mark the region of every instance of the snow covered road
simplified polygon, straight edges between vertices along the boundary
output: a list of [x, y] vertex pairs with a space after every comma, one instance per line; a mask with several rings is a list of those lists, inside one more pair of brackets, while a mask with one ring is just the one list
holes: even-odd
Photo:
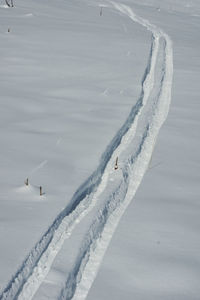
[[[31, 252], [0, 297], [0, 299], [31, 299], [37, 291], [35, 298], [39, 300], [41, 296], [39, 288], [55, 262], [64, 243], [73, 239], [73, 230], [81, 228], [82, 220], [85, 216], [87, 225], [78, 237], [74, 237], [80, 249], [76, 254], [60, 290], [60, 299], [85, 299], [94, 279], [100, 263], [119, 220], [135, 194], [149, 165], [156, 140], [160, 129], [167, 116], [171, 98], [171, 91], [173, 72], [173, 60], [171, 39], [164, 32], [149, 22], [134, 14], [131, 8], [125, 5], [112, 2], [110, 6], [135, 22], [137, 22], [152, 32], [152, 44], [148, 62], [142, 83], [141, 95], [131, 111], [126, 121], [107, 148], [97, 169], [90, 177], [78, 190], [73, 197], [70, 204], [58, 216]], [[119, 170], [113, 170], [117, 156], [119, 163]]]

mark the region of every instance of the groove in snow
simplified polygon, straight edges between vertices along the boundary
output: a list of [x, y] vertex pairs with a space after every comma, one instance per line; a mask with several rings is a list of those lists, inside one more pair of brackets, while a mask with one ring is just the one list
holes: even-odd
[[[90, 237], [89, 242], [84, 245], [82, 249], [85, 249], [78, 258], [75, 268], [71, 273], [62, 294], [63, 299], [71, 299], [76, 292], [77, 300], [82, 293], [83, 299], [87, 293], [95, 277], [96, 271], [119, 219], [123, 212], [135, 193], [148, 165], [148, 164], [158, 132], [167, 115], [170, 102], [173, 67], [172, 60], [172, 51], [171, 42], [168, 36], [147, 21], [135, 15], [130, 8], [124, 5], [112, 3], [115, 8], [130, 17], [130, 18], [144, 26], [153, 33], [151, 51], [148, 64], [142, 83], [142, 92], [136, 104], [132, 109], [126, 121], [122, 127], [111, 142], [102, 156], [99, 166], [95, 171], [82, 185], [74, 195], [70, 203], [58, 216], [41, 239], [35, 246], [11, 280], [0, 297], [0, 299], [31, 299], [48, 272], [56, 255], [60, 250], [65, 239], [69, 236], [76, 225], [95, 205], [98, 198], [106, 188], [108, 183], [109, 173], [114, 163], [116, 156], [120, 156], [123, 152], [130, 144], [136, 132], [139, 118], [148, 101], [150, 95], [154, 86], [155, 69], [159, 46], [160, 37], [164, 38], [166, 44], [165, 49], [165, 72], [161, 88], [158, 95], [159, 100], [154, 112], [155, 116], [151, 123], [147, 125], [143, 135], [142, 141], [134, 156], [130, 156], [127, 161], [123, 166], [123, 171], [117, 189], [111, 193], [105, 206], [98, 217], [97, 223], [94, 223], [89, 231]], [[134, 185], [131, 178], [135, 178]], [[84, 286], [85, 294], [81, 287]], [[92, 269], [93, 272], [86, 273]], [[92, 267], [95, 262], [95, 268]], [[83, 283], [87, 280], [87, 284]]]
[[[159, 51], [163, 53], [160, 69], [159, 85], [155, 85], [154, 97], [156, 96], [152, 112], [150, 121], [148, 121], [144, 129], [142, 139], [135, 152], [127, 157], [121, 164], [122, 172], [119, 174], [117, 187], [115, 185], [109, 195], [106, 195], [105, 205], [96, 217], [83, 240], [81, 250], [71, 271], [67, 279], [65, 286], [62, 290], [59, 299], [71, 299], [78, 300], [85, 299], [94, 280], [101, 261], [114, 232], [121, 217], [134, 196], [141, 181], [148, 167], [157, 136], [161, 127], [167, 116], [171, 99], [171, 90], [173, 74], [173, 59], [172, 44], [169, 36], [158, 29], [147, 21], [135, 15], [128, 6], [121, 4], [116, 4], [112, 2], [112, 5], [121, 12], [129, 16], [132, 20], [137, 22], [151, 30], [155, 39], [159, 37], [160, 45]], [[148, 75], [146, 77], [143, 87], [148, 86]], [[151, 68], [155, 68], [155, 64], [151, 64]], [[148, 94], [150, 96], [150, 89]]]

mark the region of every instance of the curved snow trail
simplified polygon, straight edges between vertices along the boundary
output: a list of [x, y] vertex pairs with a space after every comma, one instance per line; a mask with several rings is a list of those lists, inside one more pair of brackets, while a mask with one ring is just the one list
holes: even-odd
[[126, 121], [111, 142], [102, 156], [99, 166], [94, 172], [81, 186], [76, 192], [73, 197], [70, 204], [58, 215], [53, 223], [34, 247], [12, 278], [3, 292], [0, 296], [1, 300], [23, 299], [30, 300], [35, 293], [47, 274], [51, 266], [65, 239], [69, 237], [73, 229], [90, 210], [94, 207], [99, 195], [103, 192], [107, 185], [109, 172], [113, 169], [116, 157], [120, 155], [128, 145], [135, 134], [139, 118], [147, 102], [152, 89], [154, 85], [155, 67], [158, 52], [159, 40], [159, 36], [155, 34], [152, 38], [152, 44], [148, 63], [142, 82], [142, 89], [141, 94], [136, 104], [132, 109]]
[[120, 158], [122, 172], [118, 172], [116, 179], [117, 183], [113, 187], [108, 195], [104, 195], [105, 199], [105, 204], [95, 218], [82, 242], [82, 247], [74, 265], [67, 279], [65, 286], [62, 290], [59, 299], [65, 299], [82, 300], [86, 298], [89, 290], [96, 276], [99, 267], [106, 250], [121, 217], [134, 196], [141, 181], [148, 167], [151, 157], [155, 142], [161, 127], [167, 116], [171, 99], [171, 91], [173, 75], [173, 57], [172, 42], [168, 35], [145, 20], [135, 15], [131, 8], [122, 4], [116, 4], [112, 2], [112, 5], [121, 12], [125, 14], [133, 20], [146, 27], [152, 31], [153, 35], [160, 38], [160, 46], [159, 50], [161, 55], [162, 60], [157, 62], [160, 66], [159, 71], [160, 75], [158, 76], [159, 82], [154, 88], [154, 94], [155, 100], [152, 106], [151, 118], [147, 121], [143, 131], [143, 135], [139, 144], [135, 152], [126, 157], [122, 163]]
[[[0, 299], [31, 299], [48, 272], [55, 257], [61, 248], [64, 241], [71, 233], [76, 224], [94, 207], [98, 197], [102, 194], [108, 183], [109, 172], [113, 168], [116, 156], [120, 156], [123, 151], [127, 148], [136, 132], [139, 118], [148, 101], [149, 97], [154, 86], [155, 66], [158, 53], [159, 41], [160, 36], [165, 37], [166, 43], [170, 44], [169, 38], [165, 35], [161, 33], [155, 28], [151, 29], [146, 25], [142, 24], [153, 32], [152, 45], [149, 60], [142, 83], [142, 90], [141, 95], [136, 104], [131, 111], [129, 117], [114, 138], [102, 156], [99, 167], [77, 191], [74, 195], [69, 206], [58, 215], [54, 222], [29, 254], [18, 271], [13, 277], [0, 297]], [[127, 195], [130, 188], [128, 183], [129, 179], [129, 173], [125, 172], [123, 167], [124, 178], [117, 189]], [[169, 101], [170, 96], [172, 73], [169, 72], [169, 89], [166, 84], [162, 86], [162, 92]], [[108, 212], [102, 229], [105, 232], [108, 220], [111, 216], [110, 210]], [[117, 7], [117, 9], [123, 11], [131, 12], [128, 7], [122, 5]], [[87, 262], [87, 259], [81, 261], [85, 269], [90, 265], [91, 259], [84, 266], [83, 261]], [[166, 100], [166, 107], [164, 111], [167, 114], [169, 104]], [[98, 238], [92, 238], [91, 245], [98, 241]], [[116, 195], [117, 191], [114, 190], [112, 198], [117, 199]], [[91, 255], [90, 251], [91, 247], [86, 247], [86, 252]], [[99, 225], [97, 222], [96, 229], [99, 234]], [[169, 50], [169, 58], [172, 59], [171, 53]], [[76, 278], [74, 277], [73, 283], [76, 283]], [[167, 71], [164, 78], [167, 79]], [[105, 247], [103, 247], [103, 252], [105, 251]], [[153, 150], [149, 145], [149, 149]], [[165, 116], [162, 117], [164, 121]], [[95, 251], [97, 254], [97, 247]], [[166, 46], [166, 49], [170, 48]]]

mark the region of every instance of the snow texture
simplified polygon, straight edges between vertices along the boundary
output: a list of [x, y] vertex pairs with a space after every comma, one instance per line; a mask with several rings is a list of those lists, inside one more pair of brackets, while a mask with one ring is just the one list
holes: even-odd
[[[195, 274], [199, 273], [198, 266], [191, 262], [198, 261], [199, 244], [196, 240], [197, 229], [193, 205], [197, 208], [195, 179], [190, 181], [190, 186], [194, 186], [191, 196], [191, 218], [194, 222], [194, 232], [190, 231], [184, 219], [179, 224], [167, 222], [171, 201], [158, 205], [157, 199], [163, 195], [170, 198], [183, 196], [180, 190], [176, 194], [165, 188], [165, 181], [173, 180], [175, 186], [184, 181], [184, 168], [178, 166], [174, 154], [182, 156], [182, 152], [174, 149], [168, 145], [173, 139], [172, 129], [178, 128], [178, 105], [167, 124], [173, 124], [161, 130], [160, 139], [157, 139], [170, 107], [174, 67], [175, 75], [173, 90], [177, 104], [185, 96], [179, 85], [177, 67], [183, 74], [187, 66], [199, 75], [195, 57], [190, 54], [190, 62], [181, 61], [187, 44], [196, 45], [195, 34], [197, 30], [200, 7], [197, 1], [165, 1], [161, 4], [156, 0], [118, 2], [99, 1], [69, 2], [60, 0], [58, 5], [54, 0], [25, 2], [20, 0], [15, 8], [0, 7], [2, 22], [1, 36], [3, 43], [2, 68], [1, 130], [2, 150], [0, 236], [2, 242], [0, 262], [2, 266], [0, 273], [1, 287], [0, 299], [77, 299], [177, 299], [198, 299], [199, 290]], [[170, 167], [162, 166], [160, 162], [152, 166], [154, 148], [156, 157], [165, 152], [174, 164], [174, 174], [171, 179]], [[183, 238], [176, 238], [183, 228], [187, 231], [185, 243], [189, 242], [192, 247], [187, 256], [181, 253], [181, 247], [173, 249], [173, 244], [181, 243], [184, 250]], [[163, 252], [157, 250], [153, 254], [152, 239], [157, 231], [160, 239], [156, 243]], [[184, 114], [194, 116], [194, 127], [199, 123], [198, 114], [188, 109]], [[176, 29], [177, 19], [185, 28], [186, 37]], [[179, 202], [180, 210], [185, 215], [187, 211], [186, 201]], [[171, 280], [172, 265], [164, 263], [169, 256], [174, 264], [174, 275]], [[152, 219], [160, 206], [160, 223]], [[197, 139], [189, 138], [184, 144], [196, 145]], [[29, 186], [18, 184], [23, 179], [29, 178]], [[156, 192], [148, 193], [149, 185], [157, 186]], [[150, 203], [141, 199], [133, 206], [132, 199], [138, 198], [149, 199]], [[196, 98], [196, 88], [194, 83], [190, 96]], [[144, 220], [143, 211], [149, 208], [150, 212]], [[39, 196], [40, 184], [43, 188], [43, 195]], [[154, 279], [154, 274], [162, 274], [161, 278]], [[195, 151], [192, 164], [198, 160]], [[183, 123], [188, 135], [190, 127]], [[181, 143], [183, 134], [176, 138]], [[186, 24], [183, 23], [183, 16], [187, 16]], [[177, 46], [173, 47], [170, 35], [174, 41]], [[183, 289], [181, 282], [188, 282]], [[173, 66], [173, 50], [176, 55]], [[182, 57], [177, 54], [181, 47]], [[194, 257], [189, 264], [189, 255]], [[171, 233], [175, 230], [173, 242]], [[152, 270], [150, 278], [147, 269]], [[146, 172], [144, 183], [140, 185]], [[184, 99], [181, 108], [187, 103]], [[197, 178], [196, 173], [192, 172], [193, 177]], [[149, 225], [149, 231], [144, 227]]]

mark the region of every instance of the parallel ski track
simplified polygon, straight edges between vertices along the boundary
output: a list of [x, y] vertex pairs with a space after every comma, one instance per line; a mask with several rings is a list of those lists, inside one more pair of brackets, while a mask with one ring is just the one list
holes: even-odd
[[[96, 276], [97, 271], [110, 241], [122, 215], [133, 198], [142, 179], [148, 167], [154, 147], [156, 139], [161, 127], [167, 116], [171, 99], [171, 90], [173, 74], [173, 59], [172, 44], [170, 38], [163, 32], [152, 25], [147, 21], [135, 15], [129, 6], [118, 4], [111, 2], [115, 8], [135, 21], [146, 27], [152, 31], [154, 38], [159, 37], [160, 41], [160, 49], [163, 53], [163, 59], [160, 70], [160, 77], [159, 84], [156, 83], [156, 95], [150, 120], [146, 124], [140, 144], [134, 153], [127, 157], [125, 161], [120, 164], [122, 171], [119, 175], [117, 188], [115, 184], [109, 195], [104, 195], [107, 199], [104, 206], [95, 218], [82, 242], [81, 250], [71, 271], [67, 279], [65, 286], [62, 290], [59, 299], [65, 299], [82, 300], [86, 298], [89, 290]], [[155, 65], [152, 63], [150, 69]], [[144, 80], [148, 82], [148, 77]], [[164, 39], [164, 45], [161, 44]], [[144, 81], [143, 87], [146, 85]]]
[[[114, 209], [106, 211], [99, 217], [100, 222], [103, 226], [96, 225], [97, 236], [92, 236], [91, 241], [85, 248], [85, 256], [80, 259], [76, 266], [76, 272], [73, 270], [69, 286], [69, 279], [66, 284], [66, 288], [62, 292], [63, 299], [71, 299], [75, 292], [77, 284], [77, 275], [82, 274], [81, 278], [84, 278], [83, 270], [90, 265], [90, 259], [85, 259], [86, 256], [91, 257], [91, 250], [95, 243], [99, 240], [99, 236], [106, 230], [107, 223], [112, 214], [120, 209], [119, 215], [121, 215], [121, 205], [116, 201], [118, 193], [120, 194], [120, 199], [125, 199], [123, 203], [128, 203], [127, 199], [132, 198], [136, 190], [130, 188], [130, 178], [131, 170], [130, 166], [136, 167], [141, 156], [145, 154], [146, 144], [150, 143], [147, 148], [151, 150], [149, 155], [151, 155], [156, 136], [167, 115], [170, 102], [173, 66], [172, 61], [172, 51], [171, 42], [168, 36], [147, 21], [135, 15], [128, 6], [113, 3], [112, 5], [118, 10], [127, 15], [132, 19], [146, 27], [148, 30], [152, 31], [152, 44], [148, 64], [142, 82], [142, 89], [141, 94], [136, 104], [132, 109], [126, 121], [109, 145], [102, 156], [99, 166], [94, 172], [80, 187], [73, 196], [69, 205], [58, 215], [53, 223], [34, 247], [10, 281], [4, 291], [0, 296], [1, 300], [10, 299], [23, 299], [30, 300], [47, 274], [55, 257], [61, 248], [64, 241], [71, 233], [73, 229], [81, 220], [94, 206], [99, 196], [104, 190], [107, 184], [110, 171], [113, 167], [116, 156], [120, 156], [123, 151], [129, 144], [136, 132], [139, 118], [147, 102], [154, 85], [155, 67], [159, 44], [160, 37], [164, 37], [166, 44], [165, 67], [165, 76], [161, 88], [159, 99], [163, 100], [162, 105], [162, 109], [157, 109], [162, 116], [162, 123], [157, 119], [156, 130], [153, 122], [147, 126], [143, 137], [143, 142], [140, 147], [136, 156], [129, 158], [128, 162], [123, 168], [123, 177], [119, 186], [118, 190], [114, 191], [110, 199], [115, 199], [116, 205], [108, 201], [107, 206], [109, 207], [114, 205]], [[144, 170], [138, 177], [138, 184], [134, 187], [138, 186], [145, 172], [147, 165], [147, 161]], [[147, 142], [154, 132], [154, 143]], [[66, 291], [71, 289], [70, 295], [65, 295]], [[104, 221], [102, 222], [103, 215], [108, 217], [103, 217]], [[107, 244], [109, 239], [105, 239]], [[98, 250], [98, 246], [94, 252]], [[81, 269], [77, 267], [81, 265]]]

